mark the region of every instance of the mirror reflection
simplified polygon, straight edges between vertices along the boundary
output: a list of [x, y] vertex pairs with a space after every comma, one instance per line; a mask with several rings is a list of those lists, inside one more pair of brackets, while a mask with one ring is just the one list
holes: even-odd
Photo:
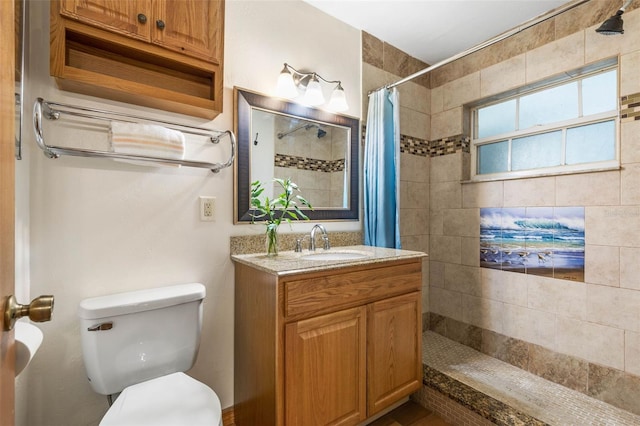
[[[359, 121], [351, 117], [335, 114], [286, 101], [268, 97], [236, 88], [236, 133], [238, 137], [238, 149], [236, 173], [236, 192], [237, 200], [234, 218], [236, 222], [251, 221], [249, 195], [250, 183], [257, 180], [267, 184], [275, 178], [289, 178], [299, 186], [301, 193], [313, 206], [313, 210], [305, 211], [312, 220], [358, 219], [358, 135]], [[268, 197], [278, 196], [273, 186], [265, 185]]]
[[[348, 137], [349, 129], [297, 118], [262, 110], [253, 109], [251, 120], [255, 135], [251, 150], [251, 179], [267, 182], [276, 177], [288, 177], [299, 186], [301, 192], [314, 208], [348, 208], [348, 185], [345, 181], [347, 174]], [[257, 159], [274, 157], [274, 164]], [[273, 190], [268, 196], [273, 199]]]

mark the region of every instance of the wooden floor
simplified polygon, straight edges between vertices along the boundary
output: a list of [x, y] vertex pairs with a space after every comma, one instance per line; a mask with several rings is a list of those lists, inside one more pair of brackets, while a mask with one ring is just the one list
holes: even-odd
[[[366, 426], [451, 426], [436, 414], [411, 401], [409, 401], [389, 413], [373, 422]], [[232, 414], [229, 419], [224, 420], [224, 426], [235, 426], [232, 419]]]
[[409, 401], [382, 417], [367, 426], [450, 426], [450, 424], [445, 422], [443, 419], [436, 414], [411, 401]]

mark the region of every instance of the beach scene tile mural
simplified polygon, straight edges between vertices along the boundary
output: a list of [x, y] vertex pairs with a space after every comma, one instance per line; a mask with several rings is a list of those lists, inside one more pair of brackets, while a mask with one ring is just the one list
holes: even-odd
[[585, 250], [584, 207], [518, 207], [514, 208], [480, 208], [480, 266], [482, 267], [543, 276], [574, 281], [584, 282], [584, 256]]

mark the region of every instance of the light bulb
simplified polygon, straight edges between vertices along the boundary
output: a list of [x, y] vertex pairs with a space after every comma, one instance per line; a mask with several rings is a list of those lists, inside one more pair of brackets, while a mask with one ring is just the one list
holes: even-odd
[[340, 83], [336, 87], [333, 91], [328, 105], [328, 109], [336, 112], [340, 112], [344, 111], [348, 109], [348, 105], [346, 99], [345, 93]]
[[297, 88], [292, 75], [289, 71], [286, 65], [285, 66], [278, 77], [276, 91], [277, 96], [289, 99], [293, 99], [299, 95]]
[[324, 104], [324, 97], [322, 93], [322, 88], [318, 79], [314, 74], [307, 86], [306, 91], [304, 95], [304, 103], [313, 106], [318, 106]]

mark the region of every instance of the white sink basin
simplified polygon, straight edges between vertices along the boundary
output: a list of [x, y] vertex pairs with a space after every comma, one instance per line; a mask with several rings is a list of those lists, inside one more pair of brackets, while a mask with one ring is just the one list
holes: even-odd
[[30, 323], [22, 321], [18, 321], [15, 325], [16, 361], [15, 364], [15, 375], [20, 374], [34, 357], [42, 342], [43, 338], [43, 332], [37, 327]]
[[331, 250], [323, 252], [309, 254], [302, 256], [301, 259], [306, 260], [336, 261], [339, 260], [354, 260], [366, 258], [370, 256], [370, 254], [362, 252], [344, 251], [336, 251]]

